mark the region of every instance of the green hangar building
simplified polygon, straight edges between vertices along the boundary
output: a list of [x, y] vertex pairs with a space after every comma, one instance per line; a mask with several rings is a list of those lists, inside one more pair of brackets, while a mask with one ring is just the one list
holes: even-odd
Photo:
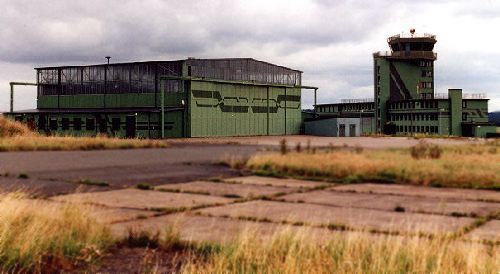
[[387, 40], [391, 50], [373, 53], [374, 99], [365, 100], [344, 100], [340, 103], [315, 105], [313, 118], [305, 119], [305, 133], [330, 136], [354, 136], [374, 134], [401, 135], [426, 134], [483, 137], [499, 135], [497, 127], [488, 121], [488, 100], [484, 94], [464, 94], [461, 89], [450, 89], [447, 94], [435, 94], [434, 89], [434, 63], [437, 59], [437, 54], [433, 51], [436, 40], [436, 35], [426, 34], [418, 34], [412, 29], [409, 34], [404, 34], [392, 36]]
[[234, 136], [299, 134], [302, 122], [301, 113], [301, 89], [318, 89], [301, 85], [301, 71], [247, 58], [215, 59], [198, 59], [190, 58], [183, 60], [106, 64], [83, 66], [50, 67], [36, 68], [37, 108], [33, 110], [13, 111], [5, 114], [28, 124], [32, 128], [48, 134], [91, 136], [100, 134], [119, 137], [136, 138]]

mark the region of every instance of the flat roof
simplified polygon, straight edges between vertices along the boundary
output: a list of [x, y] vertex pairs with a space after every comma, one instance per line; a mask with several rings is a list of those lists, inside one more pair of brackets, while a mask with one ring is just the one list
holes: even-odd
[[[270, 63], [265, 61], [261, 61], [253, 58], [185, 58], [187, 59], [169, 60], [158, 60], [140, 61], [128, 62], [110, 63], [109, 66], [135, 64], [161, 63], [174, 62], [179, 62], [200, 61], [224, 61], [245, 60], [252, 61], [262, 63], [264, 64], [282, 68], [292, 71], [303, 73], [303, 71], [294, 69], [287, 67]], [[77, 68], [95, 66], [104, 66], [109, 65], [106, 63], [99, 64], [77, 65], [50, 66], [42, 67], [35, 67], [34, 69], [38, 70], [47, 69], [70, 68]]]

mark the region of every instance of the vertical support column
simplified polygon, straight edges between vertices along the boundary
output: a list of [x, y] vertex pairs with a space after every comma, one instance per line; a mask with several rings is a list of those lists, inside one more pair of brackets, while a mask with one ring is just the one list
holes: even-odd
[[269, 128], [269, 121], [270, 123], [269, 118], [270, 118], [269, 109], [269, 86], [267, 86], [267, 101], [266, 99], [267, 104], [266, 119], [266, 131], [268, 136], [270, 135]]
[[160, 101], [161, 105], [161, 138], [164, 139], [165, 135], [165, 111], [164, 113], [165, 107], [164, 105], [165, 101], [165, 89], [163, 84], [162, 86], [160, 81], [161, 103]]
[[313, 105], [314, 113], [314, 117], [316, 117], [317, 111], [316, 112], [317, 98], [317, 88], [315, 88], [314, 91], [314, 107]]
[[13, 112], [14, 98], [14, 86], [11, 82], [10, 84], [10, 112]]
[[285, 86], [284, 90], [285, 88], [285, 119], [284, 132], [286, 136], [287, 134], [287, 89]]

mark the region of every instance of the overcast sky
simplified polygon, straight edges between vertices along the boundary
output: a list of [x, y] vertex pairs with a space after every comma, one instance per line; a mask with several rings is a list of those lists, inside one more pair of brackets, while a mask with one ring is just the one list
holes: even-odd
[[[320, 87], [318, 103], [336, 102], [344, 98], [373, 98], [372, 52], [388, 49], [386, 37], [406, 31], [413, 27], [420, 33], [436, 33], [438, 42], [435, 48], [439, 58], [435, 65], [435, 78], [436, 92], [445, 93], [448, 88], [461, 88], [467, 93], [486, 93], [490, 99], [489, 110], [500, 110], [500, 0], [468, 1], [441, 1], [389, 0], [385, 1], [273, 0], [212, 0], [208, 1], [146, 0], [50, 0], [46, 1], [24, 0], [0, 0], [0, 92], [0, 111], [8, 110], [8, 81], [35, 81], [34, 66], [103, 63], [106, 55], [112, 55], [112, 62], [179, 59], [189, 57], [205, 58], [218, 57], [252, 57], [304, 71], [302, 84]], [[17, 88], [15, 109], [34, 108], [36, 95], [33, 88]], [[304, 107], [311, 106], [312, 96], [304, 91]]]

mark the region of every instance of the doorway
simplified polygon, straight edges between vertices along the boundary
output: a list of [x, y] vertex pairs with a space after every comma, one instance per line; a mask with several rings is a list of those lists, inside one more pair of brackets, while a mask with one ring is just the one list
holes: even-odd
[[129, 115], [127, 116], [126, 117], [126, 138], [136, 138], [136, 115]]

